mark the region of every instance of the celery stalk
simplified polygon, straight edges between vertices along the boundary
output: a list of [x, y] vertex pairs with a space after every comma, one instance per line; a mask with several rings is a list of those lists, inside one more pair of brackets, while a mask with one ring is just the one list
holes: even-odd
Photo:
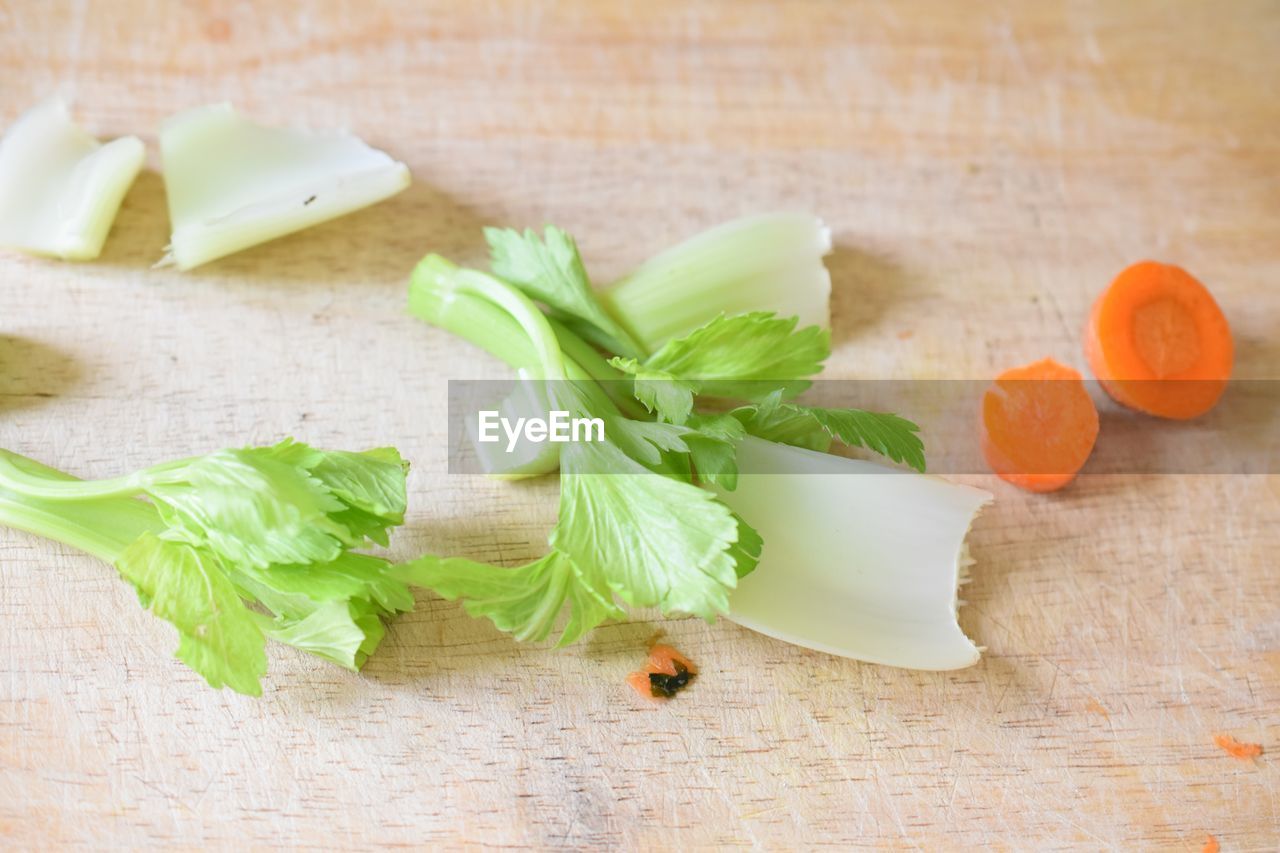
[[876, 663], [923, 670], [947, 670], [976, 664], [981, 651], [964, 635], [957, 622], [957, 586], [965, 581], [970, 560], [965, 540], [973, 517], [993, 497], [987, 492], [924, 475], [902, 473], [878, 465], [746, 437], [739, 448], [740, 473], [735, 491], [716, 490], [724, 502], [758, 528], [766, 544], [757, 570], [741, 580], [730, 601], [730, 620], [769, 636], [816, 650]]
[[238, 115], [229, 104], [217, 104], [183, 112], [167, 120], [161, 130], [160, 139], [172, 233], [169, 252], [161, 262], [187, 269], [377, 203], [405, 189], [411, 181], [407, 167], [349, 134], [263, 126]]
[[52, 99], [28, 111], [9, 129], [0, 145], [0, 246], [63, 259], [85, 260], [97, 258], [124, 197], [146, 158], [143, 144], [136, 136], [124, 137], [102, 144], [71, 121], [65, 103]]
[[[584, 341], [560, 323], [543, 316], [523, 295], [476, 271], [464, 269], [437, 255], [430, 255], [419, 262], [412, 275], [409, 292], [409, 311], [424, 321], [447, 330], [488, 351], [517, 370], [521, 380], [512, 394], [496, 404], [502, 416], [514, 421], [520, 417], [546, 417], [551, 407], [546, 384], [535, 380], [573, 381], [605, 411], [639, 412], [638, 403], [621, 395], [627, 378], [612, 367]], [[557, 444], [522, 445], [518, 453], [508, 454], [500, 447], [476, 441], [475, 423], [467, 422], [466, 427], [483, 470], [493, 476], [512, 479], [537, 476], [557, 470], [561, 449]], [[599, 385], [591, 380], [618, 380]]]
[[799, 316], [799, 325], [829, 326], [830, 279], [821, 258], [831, 250], [830, 230], [819, 220], [808, 214], [776, 213], [738, 219], [715, 227], [655, 256], [601, 291], [599, 297], [613, 316], [651, 353], [671, 338], [682, 336], [723, 314], [732, 315], [753, 311], [771, 311], [782, 317]]

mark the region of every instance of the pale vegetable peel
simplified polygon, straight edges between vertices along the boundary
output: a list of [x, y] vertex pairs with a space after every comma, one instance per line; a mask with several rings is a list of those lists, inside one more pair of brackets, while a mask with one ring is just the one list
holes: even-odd
[[346, 133], [267, 127], [240, 116], [226, 103], [186, 111], [167, 120], [161, 131], [160, 140], [172, 233], [169, 251], [161, 263], [187, 269], [377, 203], [405, 189], [411, 183], [408, 167]]
[[124, 196], [145, 162], [144, 144], [135, 136], [121, 137], [103, 145], [71, 120], [65, 103], [54, 98], [35, 107], [18, 119], [0, 142], [0, 246], [34, 254], [72, 260], [88, 260], [98, 257]]
[[971, 560], [966, 541], [971, 522], [992, 496], [988, 492], [929, 476], [894, 471], [878, 465], [747, 437], [738, 446], [740, 474], [734, 492], [716, 489], [722, 500], [756, 527], [766, 543], [757, 570], [741, 580], [731, 597], [729, 619], [751, 629], [801, 646], [856, 659], [912, 669], [951, 670], [976, 664], [981, 652], [957, 625], [958, 586], [966, 581]]
[[772, 312], [783, 318], [796, 317], [801, 328], [813, 325], [829, 328], [830, 277], [821, 259], [832, 250], [830, 231], [816, 216], [798, 213], [772, 213], [731, 220], [659, 253], [597, 294], [607, 309], [649, 353], [673, 338], [686, 335], [721, 314], [730, 316], [750, 312]]

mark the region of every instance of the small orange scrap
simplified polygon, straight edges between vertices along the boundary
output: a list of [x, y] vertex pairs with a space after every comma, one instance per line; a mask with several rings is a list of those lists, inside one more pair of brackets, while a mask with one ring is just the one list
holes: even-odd
[[1213, 835], [1207, 835], [1205, 842], [1202, 848], [1202, 853], [1220, 853], [1220, 844]]
[[686, 686], [697, 674], [697, 668], [690, 660], [670, 646], [659, 643], [651, 648], [644, 669], [629, 674], [627, 681], [637, 693], [648, 698], [669, 699]]
[[1262, 745], [1255, 743], [1243, 743], [1236, 740], [1233, 736], [1226, 734], [1218, 734], [1214, 739], [1217, 745], [1233, 757], [1240, 759], [1247, 759], [1259, 757], [1263, 752]]

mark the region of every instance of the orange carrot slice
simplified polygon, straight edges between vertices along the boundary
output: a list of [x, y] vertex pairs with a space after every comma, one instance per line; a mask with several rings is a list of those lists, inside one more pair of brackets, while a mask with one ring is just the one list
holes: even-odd
[[1204, 844], [1203, 844], [1201, 853], [1220, 853], [1220, 845], [1216, 838], [1212, 835], [1207, 835]]
[[1095, 443], [1099, 426], [1098, 414], [1078, 372], [1050, 358], [1003, 372], [983, 395], [981, 417], [981, 441], [983, 453], [993, 472], [1006, 481], [1033, 492], [1045, 492], [1060, 489], [1072, 480], [1088, 458]]
[[693, 675], [697, 675], [697, 667], [686, 657], [672, 647], [664, 644], [659, 644], [652, 647], [649, 654], [648, 665], [651, 672], [674, 676], [678, 674], [678, 665]]
[[644, 668], [640, 671], [632, 673], [627, 677], [628, 684], [642, 696], [656, 698], [669, 698], [688, 685], [698, 671], [696, 666], [687, 658], [670, 646], [661, 644], [652, 647]]
[[1226, 734], [1217, 734], [1214, 739], [1217, 745], [1233, 757], [1240, 759], [1256, 758], [1262, 754], [1263, 750], [1261, 745], [1256, 743], [1245, 743], [1237, 741], [1233, 736]]
[[1234, 364], [1234, 343], [1226, 317], [1203, 284], [1180, 267], [1145, 260], [1122, 271], [1093, 304], [1083, 343], [1090, 368], [1109, 395], [1122, 405], [1157, 416], [1175, 419], [1193, 418], [1211, 409], [1222, 395]]

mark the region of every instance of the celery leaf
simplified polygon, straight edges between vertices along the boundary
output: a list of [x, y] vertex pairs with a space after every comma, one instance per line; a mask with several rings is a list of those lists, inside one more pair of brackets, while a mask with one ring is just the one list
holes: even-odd
[[266, 672], [265, 639], [252, 613], [245, 606], [231, 581], [226, 577], [218, 555], [186, 543], [168, 541], [147, 532], [135, 540], [116, 560], [116, 568], [136, 589], [143, 604], [157, 616], [173, 624], [180, 635], [177, 657], [201, 675], [215, 688], [226, 686], [247, 695], [261, 695], [260, 677]]
[[829, 332], [814, 325], [796, 331], [797, 318], [779, 318], [767, 312], [755, 312], [729, 317], [722, 315], [681, 338], [670, 341], [645, 361], [614, 357], [609, 364], [634, 378], [634, 395], [649, 410], [670, 423], [683, 424], [691, 413], [695, 395], [759, 400], [776, 391], [787, 397], [798, 394], [810, 385], [805, 378], [819, 372], [829, 353]]
[[798, 317], [780, 318], [768, 312], [751, 312], [733, 316], [722, 315], [683, 337], [668, 342], [643, 363], [646, 369], [665, 373], [677, 379], [699, 383], [699, 393], [756, 400], [775, 388], [766, 386], [780, 382], [785, 396], [792, 396], [809, 385], [803, 379], [820, 372], [830, 350], [829, 332], [815, 325], [796, 330]]
[[511, 229], [485, 228], [484, 233], [491, 250], [491, 266], [495, 275], [513, 285], [530, 297], [569, 317], [582, 321], [599, 333], [590, 337], [613, 352], [625, 355], [639, 355], [643, 352], [631, 335], [605, 311], [595, 295], [574, 239], [566, 232], [553, 226], [546, 226], [542, 239], [531, 229], [520, 232]]
[[[363, 650], [368, 640], [365, 627], [359, 624], [356, 617], [361, 610], [349, 602], [340, 600], [331, 600], [317, 606], [303, 617], [282, 616], [262, 628], [267, 636], [328, 660], [353, 671], [358, 669], [368, 655]], [[377, 626], [377, 639], [381, 639], [382, 621], [375, 619]]]
[[609, 362], [612, 366], [634, 377], [633, 395], [648, 411], [673, 424], [683, 424], [692, 412], [694, 396], [698, 389], [698, 384], [679, 380], [667, 372], [649, 368], [633, 359], [614, 357]]
[[567, 603], [570, 617], [559, 641], [559, 645], [567, 645], [606, 620], [620, 617], [625, 614], [613, 601], [612, 594], [600, 573], [583, 571], [564, 553], [553, 550], [542, 558], [516, 568], [506, 568], [460, 558], [423, 557], [395, 567], [397, 576], [409, 583], [430, 588], [448, 600], [462, 599], [468, 615], [489, 618], [498, 629], [512, 634], [520, 641], [541, 641], [548, 637]]
[[735, 560], [727, 551], [737, 539], [737, 524], [732, 512], [711, 493], [690, 484], [655, 474], [608, 443], [582, 443], [568, 446], [562, 456], [560, 518], [549, 539], [552, 547], [567, 554], [577, 566], [596, 567], [623, 601], [632, 606], [660, 606], [664, 612], [690, 613], [709, 619], [728, 610], [728, 592], [736, 585]]
[[782, 402], [780, 394], [774, 393], [759, 404], [737, 408], [730, 413], [742, 423], [747, 433], [770, 441], [826, 452], [834, 438], [851, 447], [865, 447], [896, 462], [902, 462], [919, 471], [925, 471], [924, 447], [918, 433], [918, 425], [895, 414], [852, 409], [832, 409], [806, 406]]

